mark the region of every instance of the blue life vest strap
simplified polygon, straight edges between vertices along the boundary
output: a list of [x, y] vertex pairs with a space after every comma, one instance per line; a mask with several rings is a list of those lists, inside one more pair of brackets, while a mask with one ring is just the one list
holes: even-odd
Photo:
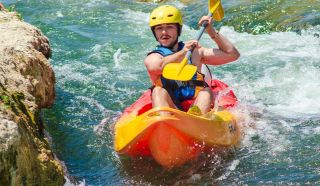
[[[153, 53], [158, 53], [163, 56], [165, 57], [174, 53], [170, 48], [165, 47], [161, 45], [158, 45], [155, 49], [147, 54], [148, 55], [152, 54]], [[184, 44], [181, 40], [178, 44], [178, 51], [182, 50], [184, 46]]]

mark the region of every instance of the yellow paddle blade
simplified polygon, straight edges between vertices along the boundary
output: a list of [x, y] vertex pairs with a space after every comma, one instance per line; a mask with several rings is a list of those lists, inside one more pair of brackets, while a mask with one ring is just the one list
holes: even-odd
[[221, 21], [223, 19], [224, 15], [224, 9], [223, 9], [221, 0], [210, 0], [208, 1], [209, 5], [209, 11], [213, 13], [213, 19], [216, 21]]
[[192, 78], [196, 72], [197, 71], [197, 67], [193, 65], [186, 65], [179, 71], [180, 67], [180, 63], [169, 63], [171, 64], [167, 64], [163, 70], [163, 76], [168, 79], [180, 81], [187, 81], [191, 79], [193, 79]]

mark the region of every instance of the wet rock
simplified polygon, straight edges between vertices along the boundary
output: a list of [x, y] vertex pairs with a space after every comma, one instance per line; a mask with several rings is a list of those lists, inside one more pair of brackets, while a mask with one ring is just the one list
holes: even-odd
[[20, 20], [16, 12], [8, 12], [0, 3], [0, 166], [0, 185], [63, 185], [65, 181], [63, 168], [60, 162], [54, 158], [54, 154], [51, 152], [49, 144], [44, 134], [44, 127], [40, 115], [40, 109], [52, 106], [55, 98], [55, 76], [48, 60], [51, 54], [48, 38], [43, 35], [40, 30], [31, 25]]

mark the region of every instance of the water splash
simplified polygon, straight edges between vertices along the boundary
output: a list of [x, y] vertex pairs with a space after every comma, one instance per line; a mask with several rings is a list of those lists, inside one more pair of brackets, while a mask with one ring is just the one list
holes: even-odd
[[239, 164], [241, 162], [238, 160], [234, 160], [228, 167], [226, 171], [223, 175], [216, 179], [220, 181], [223, 180], [227, 179], [228, 177], [232, 172], [233, 171], [234, 171]]
[[232, 92], [232, 88], [230, 87], [228, 87], [224, 89], [223, 90], [218, 92], [217, 96], [215, 98], [214, 102], [214, 106], [213, 111], [216, 112], [221, 110], [222, 108], [219, 107], [219, 101], [221, 100], [222, 96], [223, 96], [227, 95], [231, 90]]
[[64, 16], [61, 11], [57, 11], [56, 14], [56, 16], [60, 18], [64, 17]]
[[115, 63], [114, 68], [119, 68], [120, 67], [121, 55], [121, 48], [120, 48], [114, 53], [113, 57], [114, 63], [114, 65]]

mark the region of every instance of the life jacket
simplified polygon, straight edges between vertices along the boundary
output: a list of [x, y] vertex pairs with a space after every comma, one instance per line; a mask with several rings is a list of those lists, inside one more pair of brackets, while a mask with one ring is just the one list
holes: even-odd
[[[159, 79], [156, 80], [154, 86], [159, 86], [164, 88], [167, 90], [175, 104], [178, 106], [182, 101], [186, 100], [193, 99], [197, 96], [198, 92], [202, 90], [204, 87], [208, 87], [208, 85], [205, 81], [205, 75], [200, 72], [197, 71], [193, 76], [191, 80], [187, 81], [181, 81], [171, 80], [166, 78], [161, 75]], [[147, 54], [149, 55], [153, 53], [158, 53], [164, 57], [170, 55], [174, 53], [171, 49], [160, 45], [158, 45], [154, 50]], [[179, 42], [178, 45], [178, 51], [182, 50], [184, 46], [184, 42]], [[190, 60], [189, 63], [191, 63]]]

